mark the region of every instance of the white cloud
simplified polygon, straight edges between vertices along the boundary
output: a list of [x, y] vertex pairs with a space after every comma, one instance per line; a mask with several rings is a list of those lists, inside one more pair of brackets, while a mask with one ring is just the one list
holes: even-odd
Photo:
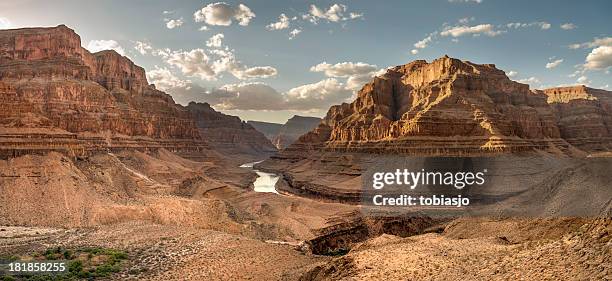
[[510, 23], [506, 24], [506, 27], [515, 29], [522, 28], [532, 27], [536, 26], [543, 30], [546, 30], [551, 28], [551, 24], [547, 22], [535, 22], [527, 23], [513, 22], [515, 23]]
[[518, 73], [517, 71], [516, 71], [510, 71], [505, 74], [509, 77], [514, 77], [519, 74]]
[[518, 82], [526, 84], [529, 84], [533, 86], [533, 85], [541, 83], [540, 82], [540, 80], [538, 78], [534, 77], [528, 77], [530, 78], [522, 79], [518, 80]]
[[155, 69], [151, 70], [146, 73], [148, 79], [151, 83], [155, 84], [156, 88], [165, 91], [172, 88], [185, 87], [191, 82], [187, 80], [182, 80], [173, 74], [170, 70], [166, 68], [161, 68], [155, 65]]
[[294, 39], [297, 35], [301, 33], [303, 31], [300, 29], [293, 29], [289, 34], [289, 38], [290, 40]]
[[[204, 50], [199, 48], [188, 51], [179, 50], [175, 51], [167, 49], [154, 51], [153, 54], [163, 57], [166, 63], [179, 69], [184, 75], [196, 77], [206, 80], [217, 80], [222, 73], [227, 72], [240, 79], [268, 78], [277, 75], [277, 71], [274, 67], [268, 66], [264, 66], [248, 67], [236, 59], [233, 51], [227, 47], [224, 49], [216, 49]], [[213, 47], [218, 43], [213, 41]]]
[[213, 67], [209, 57], [203, 49], [194, 49], [190, 51], [179, 51], [170, 53], [166, 58], [166, 62], [171, 65], [179, 68], [183, 74], [190, 76], [196, 76], [206, 80], [215, 80], [217, 74]]
[[480, 25], [470, 26], [463, 25], [461, 26], [447, 27], [439, 34], [442, 36], [447, 36], [458, 37], [466, 35], [472, 35], [476, 36], [482, 34], [484, 34], [491, 37], [496, 36], [504, 32], [503, 31], [495, 30], [494, 26], [490, 24], [478, 24]]
[[266, 26], [266, 29], [271, 30], [280, 30], [289, 28], [290, 24], [290, 18], [288, 17], [283, 13], [279, 16], [278, 22], [271, 23]]
[[213, 48], [217, 48], [221, 47], [223, 42], [224, 36], [224, 34], [220, 33], [218, 33], [209, 38], [206, 42], [206, 46]]
[[2, 17], [0, 17], [0, 29], [7, 29], [12, 27], [11, 23], [8, 18]]
[[93, 53], [98, 52], [104, 50], [114, 50], [118, 53], [122, 55], [125, 55], [125, 50], [121, 47], [117, 41], [113, 40], [91, 40], [88, 44], [86, 48], [87, 49], [91, 52]]
[[570, 49], [589, 48], [593, 48], [601, 46], [612, 46], [612, 37], [605, 37], [603, 38], [594, 38], [594, 40], [589, 42], [580, 43], [572, 44], [568, 46]]
[[179, 18], [181, 19], [166, 19], [166, 26], [168, 29], [172, 29], [180, 27], [184, 22], [183, 23], [183, 18]]
[[208, 31], [209, 30], [207, 26], [202, 26], [197, 30], [202, 31]]
[[551, 69], [556, 67], [560, 65], [563, 61], [563, 59], [560, 59], [547, 63], [545, 67], [548, 69]]
[[415, 55], [419, 53], [420, 52], [416, 49], [412, 49], [411, 52], [411, 54]]
[[323, 80], [316, 83], [303, 85], [289, 90], [286, 95], [286, 100], [287, 106], [291, 109], [302, 110], [306, 110], [327, 108], [333, 105], [347, 101], [352, 95], [352, 91], [344, 86], [344, 84], [333, 78], [329, 78], [324, 80]]
[[378, 70], [376, 66], [361, 62], [354, 63], [352, 62], [345, 62], [334, 64], [334, 65], [324, 62], [310, 68], [310, 71], [315, 72], [324, 72], [326, 76], [331, 77], [348, 77], [354, 75], [360, 75], [369, 73]]
[[612, 67], [612, 46], [607, 46], [603, 45], [593, 49], [586, 57], [586, 62], [583, 66], [587, 69], [594, 70], [598, 70], [607, 69]]
[[575, 24], [571, 23], [565, 23], [560, 25], [560, 28], [564, 30], [571, 30], [577, 28], [577, 26]]
[[422, 49], [426, 48], [431, 41], [432, 41], [432, 36], [434, 36], [430, 34], [429, 36], [414, 44], [414, 47], [418, 49]]
[[136, 49], [141, 55], [145, 55], [149, 52], [153, 50], [153, 48], [149, 43], [140, 41], [135, 41], [135, 44], [134, 49]]
[[233, 20], [237, 21], [239, 25], [246, 26], [250, 23], [251, 19], [256, 16], [249, 7], [243, 4], [234, 7], [224, 2], [219, 2], [215, 3], [211, 3], [194, 13], [194, 20], [197, 22], [204, 22], [209, 25], [228, 26], [232, 24]]
[[318, 21], [322, 19], [331, 22], [336, 22], [345, 21], [351, 19], [355, 19], [363, 17], [363, 14], [353, 12], [349, 12], [347, 17], [345, 14], [348, 10], [347, 6], [343, 4], [333, 4], [326, 10], [320, 8], [315, 5], [311, 5], [308, 14], [302, 15], [302, 18], [309, 21], [314, 24], [318, 24]]
[[590, 80], [589, 82], [588, 77], [584, 76], [582, 76], [578, 78], [577, 81], [578, 83], [583, 84], [589, 84]]

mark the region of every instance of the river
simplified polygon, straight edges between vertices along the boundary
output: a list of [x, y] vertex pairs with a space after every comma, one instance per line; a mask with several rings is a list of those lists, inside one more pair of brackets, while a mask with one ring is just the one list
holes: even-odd
[[253, 168], [254, 165], [259, 163], [263, 161], [262, 159], [261, 161], [246, 163], [240, 166], [240, 167], [252, 169], [258, 176], [253, 184], [255, 192], [266, 192], [279, 194], [278, 193], [275, 188], [275, 184], [279, 181], [279, 176], [275, 174], [271, 173], [263, 172]]

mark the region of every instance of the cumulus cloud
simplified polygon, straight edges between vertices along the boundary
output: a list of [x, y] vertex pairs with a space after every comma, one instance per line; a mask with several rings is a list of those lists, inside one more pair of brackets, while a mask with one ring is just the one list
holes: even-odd
[[138, 51], [141, 55], [145, 55], [149, 52], [153, 50], [153, 48], [149, 43], [140, 41], [136, 41], [134, 42], [135, 44], [134, 49]]
[[572, 44], [568, 46], [570, 49], [589, 48], [593, 48], [601, 46], [612, 46], [612, 37], [605, 37], [603, 38], [595, 38], [591, 41], [582, 43], [578, 43]]
[[172, 29], [180, 27], [184, 22], [183, 23], [183, 18], [178, 18], [180, 19], [166, 19], [166, 26], [168, 29]]
[[411, 52], [411, 54], [415, 55], [418, 54], [419, 51], [416, 49], [412, 49]]
[[[264, 66], [248, 67], [236, 59], [233, 51], [226, 47], [223, 49], [214, 49], [206, 50], [198, 48], [189, 51], [177, 50], [157, 50], [151, 53], [163, 57], [166, 63], [179, 69], [184, 75], [196, 77], [209, 81], [218, 79], [221, 74], [225, 72], [229, 73], [239, 79], [269, 78], [277, 75], [277, 71], [274, 67], [268, 66]], [[222, 45], [215, 40], [209, 40], [212, 46]], [[221, 36], [217, 36], [217, 39], [224, 38]]]
[[273, 88], [266, 84], [258, 82], [250, 83], [230, 84], [207, 91], [200, 87], [195, 87], [196, 90], [190, 85], [189, 89], [183, 88], [175, 88], [170, 91], [173, 95], [190, 96], [195, 100], [207, 102], [218, 109], [225, 110], [293, 110], [306, 111], [326, 109], [333, 105], [344, 102], [352, 96], [352, 91], [345, 88], [344, 84], [333, 78], [329, 78], [315, 83], [302, 85], [291, 89], [284, 93], [279, 92]]
[[494, 26], [490, 24], [478, 24], [480, 25], [470, 26], [465, 25], [457, 26], [447, 27], [439, 34], [442, 36], [447, 36], [458, 37], [466, 35], [470, 35], [477, 36], [481, 34], [484, 34], [488, 36], [493, 37], [503, 33], [503, 31], [495, 30]]
[[361, 62], [354, 63], [352, 62], [345, 62], [334, 64], [334, 65], [324, 62], [310, 68], [310, 71], [315, 72], [324, 72], [326, 76], [331, 77], [348, 77], [354, 75], [359, 75], [369, 73], [374, 71], [378, 68], [376, 66]]
[[563, 59], [557, 59], [557, 60], [547, 63], [545, 67], [548, 69], [551, 69], [556, 67], [560, 65], [563, 61]]
[[91, 40], [88, 44], [86, 48], [87, 49], [91, 52], [93, 53], [98, 52], [104, 50], [114, 50], [118, 53], [122, 55], [125, 55], [125, 50], [121, 47], [117, 41], [113, 40]]
[[268, 24], [266, 27], [266, 29], [271, 30], [280, 30], [289, 28], [290, 24], [290, 19], [291, 18], [287, 17], [283, 12], [279, 17], [278, 21], [273, 23]]
[[209, 25], [226, 26], [231, 25], [234, 20], [238, 22], [239, 25], [246, 26], [250, 23], [251, 19], [256, 16], [249, 7], [243, 4], [239, 4], [238, 6], [232, 6], [224, 2], [219, 2], [215, 3], [211, 3], [194, 13], [194, 20], [197, 22], [204, 22]]
[[318, 24], [319, 20], [326, 20], [329, 22], [336, 22], [345, 21], [350, 19], [354, 19], [361, 18], [364, 14], [349, 12], [347, 17], [348, 6], [341, 4], [335, 4], [331, 5], [328, 9], [322, 9], [313, 4], [307, 14], [302, 15], [302, 18], [309, 21], [314, 24]]
[[150, 82], [156, 85], [156, 88], [164, 91], [173, 88], [182, 88], [186, 87], [191, 82], [187, 80], [182, 80], [173, 74], [170, 70], [166, 68], [161, 68], [156, 65], [153, 70], [147, 72], [147, 77]]
[[516, 76], [517, 74], [518, 76], [518, 72], [516, 71], [509, 71], [505, 74], [509, 77], [511, 77], [511, 78]]
[[585, 68], [591, 70], [600, 70], [607, 69], [612, 67], [612, 46], [607, 45], [603, 45], [593, 49], [586, 57], [586, 62], [584, 65]]
[[11, 23], [8, 19], [4, 17], [0, 17], [0, 29], [7, 29], [12, 27]]
[[217, 48], [221, 47], [223, 42], [224, 36], [224, 34], [220, 33], [218, 33], [209, 38], [206, 42], [206, 46], [213, 48]]
[[571, 23], [565, 23], [560, 25], [560, 28], [564, 30], [571, 30], [577, 28], [577, 26], [575, 24]]
[[301, 33], [303, 31], [300, 29], [293, 29], [289, 34], [289, 38], [290, 40], [294, 39], [297, 35]]

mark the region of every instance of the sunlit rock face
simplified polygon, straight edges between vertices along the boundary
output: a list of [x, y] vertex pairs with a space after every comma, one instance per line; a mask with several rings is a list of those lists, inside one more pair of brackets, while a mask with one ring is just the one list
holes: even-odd
[[91, 150], [110, 149], [126, 147], [183, 149], [198, 150], [205, 145], [202, 141], [197, 128], [188, 111], [173, 101], [172, 97], [148, 84], [144, 69], [114, 51], [103, 51], [92, 54], [81, 46], [80, 38], [71, 28], [62, 25], [51, 28], [29, 28], [0, 31], [0, 149], [5, 157], [49, 149], [66, 151], [75, 154], [81, 154]]
[[[311, 148], [336, 151], [383, 153], [400, 153], [426, 155], [466, 155], [521, 152], [539, 150], [548, 150], [565, 153], [570, 145], [564, 138], [570, 136], [572, 122], [564, 115], [562, 107], [544, 91], [530, 90], [528, 85], [510, 80], [503, 71], [490, 64], [475, 64], [445, 56], [430, 63], [420, 60], [391, 68], [383, 75], [376, 77], [359, 91], [356, 99], [350, 104], [345, 103], [331, 107], [323, 121], [317, 128], [301, 138], [289, 150], [301, 150]], [[598, 110], [610, 112], [609, 107], [600, 106]]]

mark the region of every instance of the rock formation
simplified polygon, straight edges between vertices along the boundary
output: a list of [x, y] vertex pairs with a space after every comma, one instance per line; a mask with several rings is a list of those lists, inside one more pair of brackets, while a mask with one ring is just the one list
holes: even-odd
[[[391, 68], [382, 76], [376, 77], [359, 91], [355, 101], [331, 107], [323, 121], [316, 129], [300, 138], [295, 146], [289, 149], [301, 150], [308, 148], [332, 151], [382, 153], [401, 153], [415, 155], [475, 155], [504, 152], [520, 152], [537, 150], [566, 151], [570, 145], [564, 138], [573, 138], [583, 136], [573, 132], [575, 114], [591, 114], [591, 117], [581, 117], [593, 127], [587, 134], [598, 138], [609, 137], [609, 103], [593, 98], [578, 102], [588, 104], [577, 110], [570, 101], [566, 106], [558, 102], [576, 94], [571, 91], [560, 91], [567, 94], [555, 94], [561, 90], [531, 91], [528, 85], [512, 81], [503, 72], [491, 64], [476, 64], [445, 56], [428, 63], [422, 60]], [[608, 91], [590, 91], [589, 95], [610, 96]], [[596, 119], [593, 124], [587, 119]]]
[[42, 151], [55, 150], [77, 155], [100, 150], [119, 149], [128, 147], [146, 149], [163, 147], [173, 150], [201, 150], [205, 145], [200, 136], [197, 128], [188, 111], [173, 101], [172, 97], [158, 90], [147, 82], [144, 69], [114, 51], [103, 51], [93, 54], [81, 47], [80, 37], [71, 28], [62, 25], [49, 28], [26, 28], [0, 31], [0, 156], [7, 157]]
[[560, 131], [561, 137], [573, 145], [584, 150], [591, 151], [597, 150], [608, 151], [612, 150], [612, 92], [603, 90], [595, 89], [583, 86], [575, 86], [573, 87], [562, 87], [546, 89], [541, 92], [548, 96], [548, 101], [555, 110]]
[[217, 150], [233, 154], [245, 154], [260, 157], [275, 152], [276, 148], [272, 144], [264, 135], [238, 117], [224, 114], [216, 111], [207, 103], [202, 103], [190, 102], [186, 108], [190, 112], [198, 127], [201, 136], [213, 147]]
[[301, 136], [317, 127], [317, 125], [321, 122], [321, 118], [313, 117], [307, 117], [295, 115], [284, 124], [280, 124], [254, 121], [249, 121], [248, 123], [253, 125], [257, 130], [261, 132], [279, 149], [283, 149], [287, 147], [297, 140]]

